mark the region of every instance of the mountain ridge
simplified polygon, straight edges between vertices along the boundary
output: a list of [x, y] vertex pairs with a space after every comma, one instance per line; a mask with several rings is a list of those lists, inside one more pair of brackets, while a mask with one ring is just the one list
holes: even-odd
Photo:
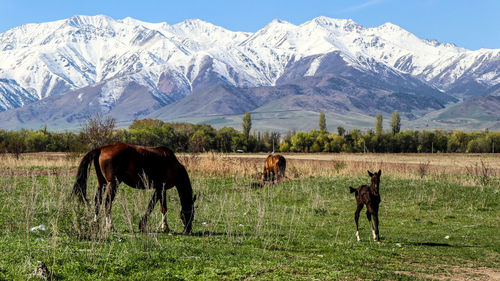
[[[123, 110], [135, 110], [121, 105], [127, 87], [132, 84], [139, 104], [141, 95], [145, 95], [145, 105], [135, 105], [139, 108], [155, 103], [154, 110], [139, 110], [137, 117], [172, 116], [168, 113], [154, 113], [155, 109], [167, 112], [169, 105], [188, 104], [183, 99], [202, 99], [206, 110], [194, 110], [201, 116], [215, 115], [218, 111], [236, 114], [263, 106], [256, 99], [266, 97], [269, 102], [277, 100], [271, 93], [297, 99], [297, 93], [291, 93], [289, 89], [292, 85], [306, 85], [306, 77], [329, 77], [335, 74], [337, 79], [349, 81], [350, 87], [340, 91], [324, 88], [333, 104], [325, 103], [324, 109], [363, 112], [359, 107], [348, 102], [349, 94], [370, 92], [368, 96], [394, 104], [386, 107], [368, 105], [367, 115], [373, 115], [376, 110], [388, 111], [402, 108], [407, 116], [414, 116], [417, 111], [435, 110], [457, 101], [497, 92], [495, 87], [500, 83], [500, 49], [482, 49], [473, 51], [450, 44], [420, 38], [390, 22], [377, 27], [364, 27], [351, 20], [319, 17], [298, 25], [276, 19], [254, 33], [232, 31], [198, 19], [192, 19], [171, 25], [165, 22], [150, 23], [130, 18], [116, 20], [104, 15], [92, 16], [79, 16], [52, 22], [22, 25], [0, 34], [0, 100], [0, 120], [10, 120], [21, 126], [38, 102], [51, 97], [57, 105], [57, 97], [80, 91], [81, 96], [87, 91], [94, 93], [100, 112], [109, 113], [117, 106]], [[381, 78], [368, 80], [374, 84], [389, 77], [398, 83], [385, 83], [383, 87], [374, 88], [353, 76]], [[22, 113], [26, 118], [15, 121], [12, 116]], [[312, 89], [309, 94], [316, 97], [322, 92]], [[244, 102], [237, 97], [237, 92], [247, 96]], [[314, 106], [303, 110], [322, 110]], [[30, 117], [34, 121], [41, 116], [35, 114]], [[99, 88], [99, 92], [91, 91], [92, 86]], [[409, 106], [397, 107], [407, 101]], [[48, 111], [58, 111], [54, 105]], [[339, 57], [332, 61], [332, 53]], [[33, 103], [30, 111], [26, 106]], [[221, 91], [219, 96], [214, 89]]]

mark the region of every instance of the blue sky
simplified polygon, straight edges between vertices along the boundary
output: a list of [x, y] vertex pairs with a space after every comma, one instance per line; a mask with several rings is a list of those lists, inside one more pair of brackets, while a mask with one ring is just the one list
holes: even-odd
[[143, 21], [176, 23], [186, 19], [198, 18], [234, 31], [255, 32], [277, 17], [298, 25], [319, 16], [339, 18], [349, 18], [366, 27], [376, 26], [389, 22], [396, 24], [422, 38], [454, 43], [459, 46], [475, 50], [481, 48], [500, 48], [500, 0], [331, 0], [309, 0], [305, 1], [291, 0], [231, 0], [193, 0], [187, 1], [157, 0], [124, 0], [120, 1], [94, 0], [73, 1], [69, 0], [0, 0], [0, 33], [14, 27], [27, 23], [37, 23], [67, 18], [77, 14], [84, 15], [104, 14], [119, 19], [129, 16]]

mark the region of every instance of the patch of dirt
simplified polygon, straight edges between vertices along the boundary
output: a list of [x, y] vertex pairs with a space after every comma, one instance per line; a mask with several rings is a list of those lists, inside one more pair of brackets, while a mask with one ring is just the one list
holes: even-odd
[[432, 274], [424, 273], [420, 272], [400, 271], [395, 271], [394, 273], [415, 277], [427, 278], [437, 280], [450, 280], [454, 281], [469, 280], [489, 281], [492, 280], [496, 281], [500, 280], [500, 269], [496, 269], [483, 267], [474, 268], [466, 267], [452, 266], [450, 267], [446, 266], [446, 271]]

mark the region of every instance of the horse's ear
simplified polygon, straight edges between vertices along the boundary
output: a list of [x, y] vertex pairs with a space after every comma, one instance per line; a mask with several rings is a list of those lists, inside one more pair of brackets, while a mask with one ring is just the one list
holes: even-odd
[[373, 176], [373, 172], [372, 174], [368, 169], [368, 173], [371, 178]]
[[381, 169], [379, 169], [378, 174], [379, 178], [381, 175]]

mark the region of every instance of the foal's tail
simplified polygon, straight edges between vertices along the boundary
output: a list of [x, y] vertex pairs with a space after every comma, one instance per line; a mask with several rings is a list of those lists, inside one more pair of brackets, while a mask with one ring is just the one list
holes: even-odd
[[80, 163], [78, 168], [76, 181], [73, 187], [72, 196], [77, 195], [79, 200], [82, 201], [87, 202], [86, 192], [87, 186], [87, 180], [89, 171], [93, 160], [100, 156], [100, 149], [98, 148], [87, 153], [82, 159]]
[[352, 187], [349, 187], [350, 191], [350, 193], [353, 193], [357, 191], [358, 190]]

